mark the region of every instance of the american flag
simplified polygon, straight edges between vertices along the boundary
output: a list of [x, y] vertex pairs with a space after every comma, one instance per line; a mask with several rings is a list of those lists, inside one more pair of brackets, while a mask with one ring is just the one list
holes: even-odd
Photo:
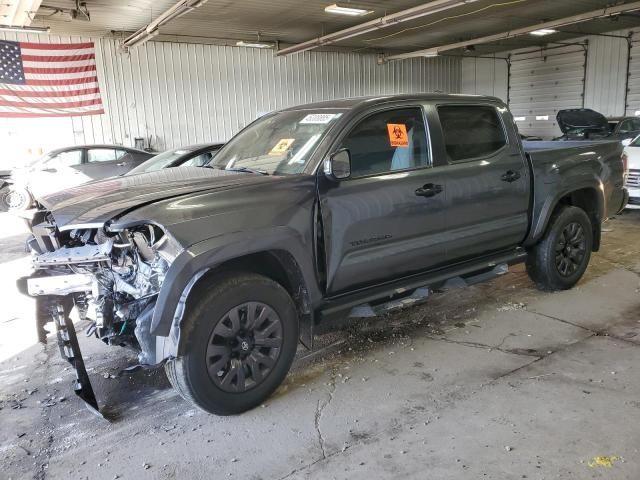
[[97, 78], [94, 43], [55, 44], [20, 42], [0, 40], [0, 118], [75, 116], [104, 114]]

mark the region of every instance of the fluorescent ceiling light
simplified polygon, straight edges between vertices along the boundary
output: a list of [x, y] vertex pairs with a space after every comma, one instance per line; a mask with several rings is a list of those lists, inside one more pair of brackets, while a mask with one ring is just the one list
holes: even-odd
[[50, 27], [22, 27], [6, 25], [0, 25], [0, 31], [20, 32], [31, 33], [50, 33]]
[[325, 7], [325, 12], [329, 13], [345, 15], [352, 16], [361, 16], [366, 15], [372, 13], [372, 11], [358, 8], [342, 6], [335, 4]]
[[261, 49], [269, 48], [273, 48], [274, 45], [269, 43], [256, 42], [252, 42], [238, 41], [235, 45], [240, 47], [259, 48], [263, 48]]
[[431, 58], [439, 56], [437, 51], [433, 51], [431, 52], [425, 52], [422, 56], [427, 58]]
[[557, 30], [551, 29], [538, 29], [540, 30], [535, 30], [529, 33], [532, 35], [537, 36], [544, 36], [549, 35], [555, 33], [557, 33]]

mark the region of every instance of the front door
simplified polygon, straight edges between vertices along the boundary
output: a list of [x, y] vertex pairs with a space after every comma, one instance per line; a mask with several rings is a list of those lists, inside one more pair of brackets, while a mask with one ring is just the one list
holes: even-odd
[[442, 188], [443, 176], [431, 166], [431, 157], [423, 110], [420, 106], [407, 106], [370, 114], [354, 125], [343, 138], [339, 147], [348, 149], [351, 156], [351, 177], [336, 183], [320, 178], [320, 205], [324, 231], [327, 291], [333, 294], [404, 276], [410, 273], [425, 270], [444, 262], [445, 246], [443, 242], [445, 193]]
[[[437, 168], [446, 171], [447, 211], [446, 219], [447, 239], [447, 258], [449, 264], [519, 245], [527, 234], [529, 222], [528, 216], [530, 188], [529, 170], [514, 129], [505, 129], [505, 122], [512, 122], [508, 113], [491, 105], [441, 105], [436, 108], [444, 143], [442, 155], [447, 163]], [[512, 132], [511, 139], [507, 132]]]

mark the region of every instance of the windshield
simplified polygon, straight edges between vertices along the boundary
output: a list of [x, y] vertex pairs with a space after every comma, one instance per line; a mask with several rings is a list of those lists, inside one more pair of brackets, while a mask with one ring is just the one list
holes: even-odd
[[304, 110], [280, 112], [261, 118], [235, 136], [220, 151], [209, 165], [209, 167], [230, 170], [246, 170], [264, 174], [287, 175], [299, 174], [303, 171], [314, 149], [328, 129], [343, 113], [342, 110]]
[[628, 145], [631, 146], [636, 147], [640, 147], [640, 136], [638, 136]]
[[181, 157], [190, 153], [190, 150], [181, 149], [177, 150], [168, 150], [149, 159], [127, 173], [128, 175], [151, 172], [165, 168]]

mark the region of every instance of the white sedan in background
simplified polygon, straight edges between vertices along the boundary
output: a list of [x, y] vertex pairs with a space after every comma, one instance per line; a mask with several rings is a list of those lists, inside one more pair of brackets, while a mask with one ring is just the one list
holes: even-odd
[[622, 142], [626, 144], [625, 150], [628, 160], [628, 166], [629, 172], [626, 182], [626, 186], [629, 192], [630, 197], [626, 208], [635, 209], [640, 209], [640, 135], [629, 142]]

